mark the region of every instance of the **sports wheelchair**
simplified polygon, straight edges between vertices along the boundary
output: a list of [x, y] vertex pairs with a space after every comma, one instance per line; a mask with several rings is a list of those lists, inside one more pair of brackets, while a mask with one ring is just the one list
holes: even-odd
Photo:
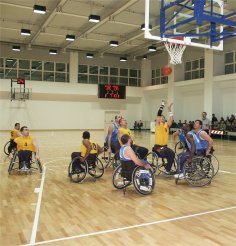
[[176, 143], [174, 150], [175, 154], [177, 155], [186, 151], [186, 143], [182, 142], [183, 141], [180, 141]]
[[104, 146], [104, 150], [102, 158], [104, 160], [105, 164], [105, 168], [112, 166], [113, 170], [114, 169], [120, 164], [119, 158], [117, 157], [119, 152], [115, 153], [108, 153], [107, 149], [108, 148]]
[[116, 189], [122, 189], [124, 194], [126, 193], [126, 188], [133, 183], [133, 185], [135, 189], [139, 194], [146, 195], [150, 194], [153, 190], [155, 186], [155, 178], [154, 174], [151, 169], [147, 170], [142, 167], [134, 165], [133, 163], [128, 162], [120, 161], [121, 163], [115, 170], [113, 173], [112, 179], [113, 185]]
[[[23, 162], [19, 163], [18, 153], [19, 152], [16, 151], [12, 152], [13, 155], [9, 165], [8, 170], [9, 176], [13, 170], [17, 170], [19, 172], [27, 172], [32, 173], [32, 170], [38, 170], [41, 174], [43, 169], [42, 166], [42, 165], [40, 161], [36, 159], [36, 155], [33, 151], [29, 163]], [[13, 167], [16, 165], [17, 165], [17, 167]]]
[[11, 140], [9, 140], [4, 146], [4, 152], [7, 156], [11, 153], [12, 153], [16, 151], [16, 147], [11, 148], [13, 149], [10, 148], [11, 144]]
[[[194, 156], [191, 163], [189, 163], [185, 162], [183, 166], [183, 178], [181, 178], [186, 180], [189, 185], [196, 187], [202, 187], [207, 185], [210, 184], [215, 174], [214, 172], [214, 168], [209, 157], [203, 156]], [[180, 178], [180, 174], [179, 174], [175, 181], [177, 185]]]
[[[167, 164], [167, 162], [166, 158], [162, 158], [158, 157], [157, 153], [153, 152], [149, 152], [146, 157], [147, 162], [151, 165], [152, 168], [154, 173], [158, 175], [166, 173], [165, 172], [165, 168]], [[170, 172], [173, 173], [177, 172], [176, 171], [176, 163], [177, 163], [176, 159], [175, 159]]]
[[[78, 157], [73, 158], [69, 165], [68, 170], [68, 176], [72, 182], [79, 183], [83, 182], [87, 175], [88, 174], [93, 177], [94, 181], [99, 178], [103, 176], [104, 172], [104, 167], [102, 162], [97, 156], [97, 154], [90, 154], [87, 159], [83, 162], [80, 161], [81, 156], [76, 156]], [[79, 162], [79, 166], [78, 164]]]

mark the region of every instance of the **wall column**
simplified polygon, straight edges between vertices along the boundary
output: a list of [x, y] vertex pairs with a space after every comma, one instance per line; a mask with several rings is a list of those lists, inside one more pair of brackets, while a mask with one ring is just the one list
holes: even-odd
[[78, 81], [78, 53], [76, 52], [70, 52], [69, 67], [69, 82], [72, 83], [77, 83]]
[[150, 86], [151, 84], [152, 79], [152, 75], [151, 60], [147, 59], [142, 59], [141, 66], [141, 85], [142, 87], [146, 86]]

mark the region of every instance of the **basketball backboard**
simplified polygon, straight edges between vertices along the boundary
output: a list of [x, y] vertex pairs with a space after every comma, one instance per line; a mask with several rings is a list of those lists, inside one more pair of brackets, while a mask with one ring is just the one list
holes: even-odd
[[[145, 38], [153, 40], [167, 42], [204, 48], [218, 50], [223, 50], [223, 40], [232, 37], [236, 35], [236, 23], [235, 21], [236, 11], [224, 10], [224, 1], [220, 0], [149, 0], [145, 0]], [[177, 39], [181, 37], [184, 39]]]

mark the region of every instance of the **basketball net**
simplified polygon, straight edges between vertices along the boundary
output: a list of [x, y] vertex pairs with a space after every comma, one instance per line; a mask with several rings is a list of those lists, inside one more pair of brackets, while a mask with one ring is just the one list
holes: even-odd
[[186, 48], [186, 45], [174, 43], [168, 42], [164, 42], [166, 49], [168, 52], [170, 56], [171, 60], [170, 59], [170, 64], [177, 65], [177, 64], [181, 64], [182, 62], [182, 57], [183, 53]]

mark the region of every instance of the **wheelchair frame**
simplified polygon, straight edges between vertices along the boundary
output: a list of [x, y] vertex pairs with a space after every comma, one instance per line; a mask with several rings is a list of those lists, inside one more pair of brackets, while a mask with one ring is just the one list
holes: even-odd
[[[32, 169], [35, 170], [39, 170], [39, 171], [41, 174], [43, 170], [42, 165], [40, 161], [35, 159], [35, 154], [36, 153], [32, 152], [32, 156], [29, 164], [30, 166], [31, 167], [27, 170], [21, 170], [19, 165], [20, 165], [18, 157], [18, 151], [14, 151], [12, 159], [11, 158], [9, 166], [8, 169], [9, 176], [13, 170], [17, 170], [19, 172], [27, 172], [32, 173]], [[17, 163], [18, 167], [17, 168], [13, 168]], [[31, 165], [36, 164], [37, 167], [34, 167]]]
[[[9, 140], [9, 142], [8, 140], [4, 146], [4, 152], [8, 157], [10, 153], [9, 154], [8, 148], [10, 144], [11, 140]], [[11, 152], [14, 153], [16, 150], [16, 148], [13, 148]]]
[[[136, 192], [142, 195], [146, 195], [151, 194], [155, 186], [155, 176], [151, 169], [147, 170], [142, 167], [138, 166], [135, 167], [132, 173], [132, 180], [128, 180], [128, 179], [121, 176], [122, 167], [121, 163], [115, 170], [113, 173], [112, 180], [113, 186], [117, 189], [122, 189], [123, 191], [124, 196], [126, 192], [126, 188], [130, 185], [133, 184], [134, 187]], [[151, 181], [149, 178], [149, 182], [148, 186], [144, 186], [140, 181], [140, 174], [143, 172], [145, 172], [150, 174], [151, 176]]]
[[[95, 162], [98, 163], [99, 163], [99, 165], [89, 164], [87, 160], [86, 160], [82, 163], [80, 163], [81, 169], [84, 169], [82, 170], [73, 170], [73, 164], [74, 162], [79, 160], [80, 161], [81, 156], [76, 156], [70, 163], [68, 169], [68, 176], [72, 182], [78, 183], [82, 183], [88, 174], [93, 177], [94, 183], [98, 178], [102, 177], [105, 171], [104, 165], [103, 164], [101, 160], [96, 156]], [[97, 174], [97, 169], [96, 171], [97, 166], [101, 173]], [[100, 164], [100, 168], [99, 166]]]

